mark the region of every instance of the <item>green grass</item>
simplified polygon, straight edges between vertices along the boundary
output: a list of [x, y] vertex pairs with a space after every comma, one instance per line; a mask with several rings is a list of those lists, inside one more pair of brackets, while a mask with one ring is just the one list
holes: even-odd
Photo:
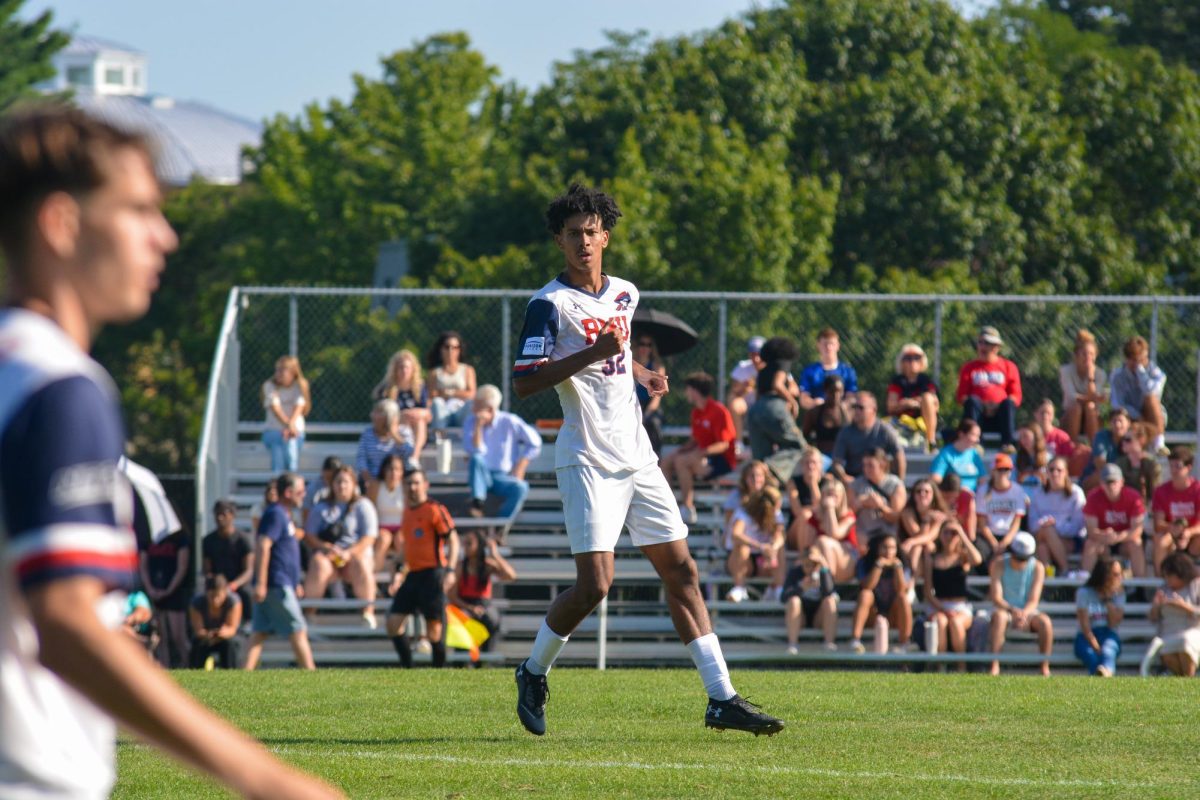
[[[515, 718], [515, 689], [510, 669], [480, 670], [352, 670], [177, 673], [186, 689], [297, 765], [326, 777], [353, 798], [616, 797], [877, 798], [1001, 797], [1006, 798], [1194, 797], [1200, 794], [1200, 770], [1195, 770], [1195, 682], [1174, 680], [1003, 677], [864, 673], [735, 671], [739, 691], [788, 721], [788, 729], [772, 738], [708, 731], [702, 725], [704, 698], [697, 675], [689, 670], [557, 670], [552, 673], [547, 736], [540, 738], [525, 733]], [[123, 739], [119, 745], [116, 798], [225, 796], [211, 784], [186, 772], [148, 747]]]

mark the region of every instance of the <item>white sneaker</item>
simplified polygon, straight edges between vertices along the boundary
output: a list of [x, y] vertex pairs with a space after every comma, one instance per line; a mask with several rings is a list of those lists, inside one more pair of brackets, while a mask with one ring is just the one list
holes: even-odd
[[368, 609], [362, 613], [362, 618], [365, 626], [371, 630], [376, 630], [378, 626], [376, 615], [373, 610]]
[[799, 650], [798, 645], [792, 644], [787, 646], [786, 651], [788, 655], [794, 656], [799, 654]]
[[1091, 575], [1085, 570], [1077, 569], [1068, 571], [1066, 577], [1070, 580], [1077, 580], [1086, 581]]
[[1141, 663], [1139, 672], [1142, 678], [1150, 677], [1153, 663], [1164, 643], [1160, 637], [1155, 636], [1151, 641]]
[[897, 644], [891, 648], [891, 652], [901, 655], [907, 654], [908, 650], [908, 645], [904, 644]]
[[682, 519], [687, 525], [693, 525], [697, 523], [698, 517], [696, 509], [690, 506], [680, 506], [680, 511]]
[[825, 651], [832, 652], [838, 652], [838, 645], [834, 642], [823, 642], [822, 646]]
[[864, 654], [866, 651], [865, 647], [860, 639], [852, 639], [849, 644], [849, 647], [851, 651], [857, 654]]
[[775, 602], [779, 601], [781, 593], [781, 587], [777, 586], [769, 587], [762, 593], [762, 601]]
[[744, 586], [734, 586], [727, 594], [726, 599], [735, 603], [739, 603], [748, 599], [748, 593]]

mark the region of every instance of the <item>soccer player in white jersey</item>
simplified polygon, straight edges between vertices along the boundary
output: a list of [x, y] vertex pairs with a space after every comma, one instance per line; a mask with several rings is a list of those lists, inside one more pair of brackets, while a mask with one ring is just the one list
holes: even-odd
[[704, 718], [707, 727], [773, 734], [785, 725], [736, 694], [700, 590], [697, 569], [686, 544], [687, 528], [642, 427], [634, 380], [656, 396], [668, 392], [667, 379], [637, 364], [628, 345], [630, 323], [640, 295], [633, 283], [602, 273], [602, 257], [620, 212], [614, 200], [604, 192], [575, 185], [551, 203], [546, 214], [547, 225], [564, 257], [565, 269], [534, 296], [528, 305], [514, 370], [514, 390], [523, 398], [554, 386], [559, 396], [565, 418], [556, 443], [556, 474], [563, 501], [566, 527], [577, 570], [576, 585], [557, 596], [539, 630], [530, 655], [516, 670], [519, 720], [529, 732], [542, 736], [546, 729], [547, 674], [570, 635], [607, 594], [613, 578], [615, 545], [624, 525], [664, 582], [671, 618], [698, 669], [709, 699]]
[[7, 265], [7, 295], [0, 316], [0, 796], [8, 800], [106, 798], [114, 781], [115, 721], [248, 798], [335, 798], [341, 794], [275, 759], [267, 750], [192, 700], [119, 628], [125, 596], [137, 566], [132, 526], [133, 490], [117, 469], [125, 444], [115, 388], [106, 372], [86, 354], [93, 337], [104, 323], [132, 321], [145, 313], [175, 236], [162, 214], [149, 148], [142, 140], [68, 108], [38, 106], [0, 121], [0, 245]]

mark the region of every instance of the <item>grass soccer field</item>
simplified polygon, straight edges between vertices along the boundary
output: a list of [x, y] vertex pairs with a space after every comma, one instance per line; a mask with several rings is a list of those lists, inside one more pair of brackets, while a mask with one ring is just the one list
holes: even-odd
[[[1200, 794], [1200, 770], [1196, 769], [1195, 681], [1172, 680], [1006, 677], [864, 673], [734, 671], [739, 691], [788, 721], [788, 729], [772, 738], [704, 729], [704, 698], [697, 674], [689, 670], [624, 670], [558, 669], [551, 673], [547, 736], [529, 736], [516, 721], [514, 680], [510, 669], [479, 670], [354, 670], [175, 673], [187, 689], [291, 761], [340, 785], [351, 798], [666, 798], [723, 797], [886, 798], [1001, 797], [1005, 798], [1194, 797]], [[219, 790], [124, 736], [119, 744], [117, 798], [191, 798], [224, 796]]]

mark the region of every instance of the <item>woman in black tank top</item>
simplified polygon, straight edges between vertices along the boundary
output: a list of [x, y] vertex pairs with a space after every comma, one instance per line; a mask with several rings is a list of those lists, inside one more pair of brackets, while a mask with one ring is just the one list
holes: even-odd
[[931, 556], [926, 558], [924, 573], [926, 598], [929, 605], [928, 615], [937, 624], [939, 652], [966, 652], [966, 635], [973, 619], [973, 609], [967, 598], [967, 575], [973, 567], [982, 563], [982, 557], [956, 520], [950, 519], [942, 524]]

